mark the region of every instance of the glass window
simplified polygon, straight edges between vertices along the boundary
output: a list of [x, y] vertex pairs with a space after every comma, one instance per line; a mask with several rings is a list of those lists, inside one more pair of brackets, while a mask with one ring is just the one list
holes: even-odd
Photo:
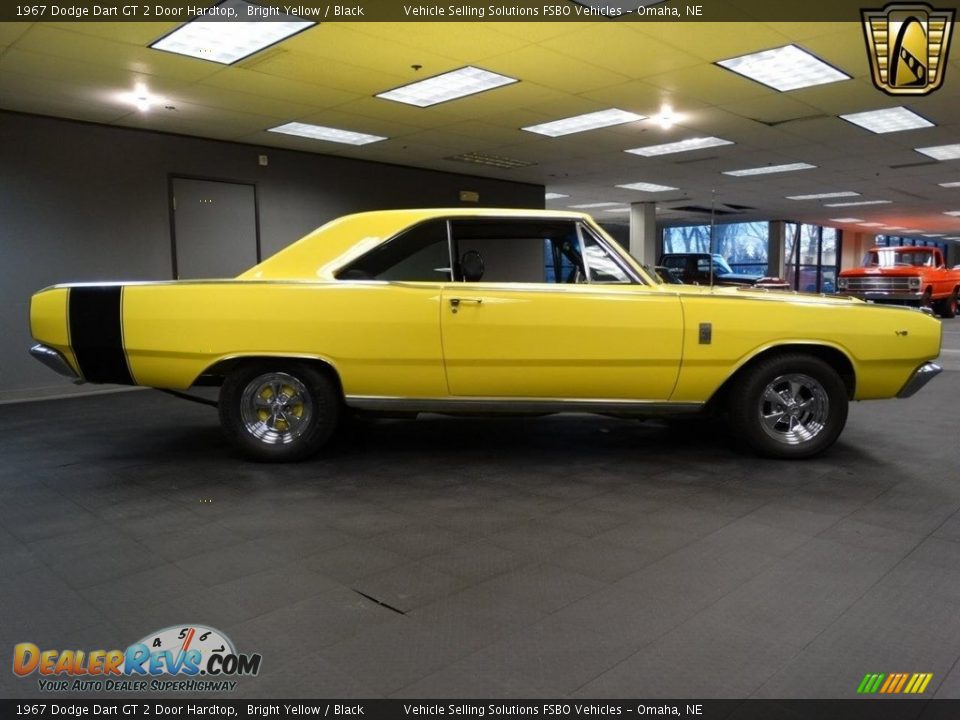
[[451, 271], [446, 220], [433, 220], [416, 226], [375, 248], [351, 264], [336, 276], [341, 280], [375, 280], [421, 282], [437, 282], [451, 280]]
[[714, 253], [720, 255], [732, 268], [729, 272], [748, 274], [765, 275], [768, 263], [769, 223], [764, 221], [752, 222], [715, 224], [712, 229], [713, 240], [711, 243], [711, 225], [702, 225], [666, 227], [663, 232], [663, 253]]
[[583, 246], [590, 283], [611, 283], [628, 284], [632, 282], [631, 278], [618, 262], [597, 239], [591, 232], [583, 231]]

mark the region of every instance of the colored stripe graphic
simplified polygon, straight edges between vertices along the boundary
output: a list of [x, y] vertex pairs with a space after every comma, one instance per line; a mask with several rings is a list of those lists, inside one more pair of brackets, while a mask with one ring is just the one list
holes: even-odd
[[122, 285], [109, 286], [83, 286], [70, 288], [69, 297], [69, 318], [70, 342], [84, 379], [96, 383], [134, 384], [128, 367], [123, 345], [122, 318]]
[[923, 694], [933, 677], [933, 673], [866, 673], [857, 688], [857, 694]]

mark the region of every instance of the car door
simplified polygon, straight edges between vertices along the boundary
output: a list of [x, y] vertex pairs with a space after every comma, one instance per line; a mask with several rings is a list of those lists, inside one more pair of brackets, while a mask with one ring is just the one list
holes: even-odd
[[483, 274], [479, 278], [458, 272], [453, 283], [444, 286], [441, 301], [441, 331], [447, 380], [451, 395], [462, 397], [507, 398], [668, 400], [677, 379], [682, 349], [682, 317], [679, 299], [663, 286], [643, 285], [607, 241], [572, 219], [553, 221], [469, 220], [451, 222], [452, 247], [461, 265], [475, 264], [476, 256], [482, 258]]

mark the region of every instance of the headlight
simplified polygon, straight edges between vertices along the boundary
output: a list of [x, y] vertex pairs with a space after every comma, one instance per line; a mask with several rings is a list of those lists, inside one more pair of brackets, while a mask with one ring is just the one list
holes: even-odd
[[915, 289], [919, 289], [921, 286], [921, 277], [912, 277], [908, 278], [908, 288]]
[[837, 287], [841, 289], [845, 289], [846, 288], [848, 283], [847, 278], [842, 277], [837, 279]]

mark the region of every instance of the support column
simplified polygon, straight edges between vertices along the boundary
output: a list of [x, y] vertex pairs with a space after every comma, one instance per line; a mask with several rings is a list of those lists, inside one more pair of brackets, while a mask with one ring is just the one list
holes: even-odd
[[629, 251], [631, 255], [643, 264], [653, 267], [657, 261], [658, 245], [659, 238], [657, 233], [654, 202], [631, 203], [630, 210], [630, 224]]
[[786, 223], [783, 221], [769, 221], [768, 240], [768, 264], [766, 272], [767, 276], [780, 278], [784, 277], [785, 246], [786, 232]]

